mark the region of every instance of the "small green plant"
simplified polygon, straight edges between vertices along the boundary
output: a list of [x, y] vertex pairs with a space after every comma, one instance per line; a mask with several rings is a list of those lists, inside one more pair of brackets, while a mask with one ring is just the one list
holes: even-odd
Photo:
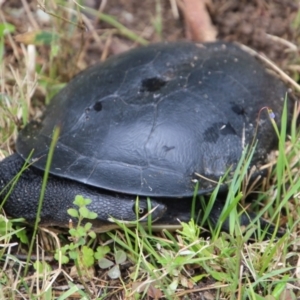
[[23, 244], [29, 244], [28, 239], [26, 228], [17, 226], [14, 225], [19, 221], [23, 221], [23, 219], [15, 219], [11, 220], [1, 215], [0, 216], [0, 242], [3, 242], [7, 243], [9, 242], [11, 237], [15, 235], [16, 235]]
[[114, 252], [114, 257], [115, 263], [112, 261], [104, 257], [99, 260], [99, 265], [101, 269], [106, 269], [112, 267], [108, 272], [107, 275], [112, 279], [120, 278], [121, 274], [119, 265], [125, 262], [127, 258], [126, 253], [122, 250], [118, 250]]
[[95, 232], [91, 229], [93, 224], [89, 222], [84, 222], [86, 219], [91, 220], [97, 218], [97, 214], [89, 210], [87, 207], [91, 202], [91, 199], [86, 199], [81, 196], [76, 196], [74, 203], [77, 207], [78, 205], [78, 210], [72, 208], [68, 210], [69, 215], [74, 218], [78, 220], [76, 227], [69, 228], [69, 232], [71, 236], [71, 243], [64, 246], [56, 251], [55, 258], [57, 260], [61, 259], [61, 262], [65, 264], [69, 262], [70, 259], [74, 260], [78, 273], [81, 274], [83, 270], [86, 270], [94, 264], [95, 259], [100, 259], [105, 256], [105, 254], [109, 252], [109, 247], [97, 247], [96, 253], [91, 247], [91, 245], [96, 236]]
[[78, 210], [73, 208], [68, 209], [69, 215], [76, 220], [76, 227], [72, 227], [72, 221], [70, 224], [71, 228], [69, 230], [70, 238], [71, 242], [56, 250], [54, 258], [64, 264], [68, 263], [70, 260], [74, 261], [75, 267], [81, 283], [85, 286], [85, 290], [91, 295], [88, 288], [86, 285], [86, 278], [92, 279], [91, 278], [90, 268], [92, 268], [96, 260], [102, 259], [111, 249], [107, 246], [97, 246], [96, 252], [91, 246], [96, 237], [96, 233], [92, 229], [92, 223], [85, 220], [92, 220], [97, 218], [97, 214], [89, 210], [87, 207], [91, 202], [91, 200], [79, 195], [75, 197], [74, 205], [78, 206]]

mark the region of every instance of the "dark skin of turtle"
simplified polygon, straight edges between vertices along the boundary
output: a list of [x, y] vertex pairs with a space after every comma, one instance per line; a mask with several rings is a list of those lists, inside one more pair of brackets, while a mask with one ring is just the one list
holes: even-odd
[[[40, 224], [47, 226], [55, 226], [67, 227], [71, 218], [67, 212], [67, 208], [76, 207], [72, 204], [77, 194], [92, 200], [89, 209], [98, 213], [98, 218], [93, 221], [95, 227], [102, 231], [106, 231], [117, 226], [114, 223], [107, 222], [110, 217], [120, 220], [127, 221], [134, 221], [140, 218], [142, 222], [147, 220], [147, 218], [142, 218], [148, 214], [148, 205], [146, 199], [140, 199], [136, 207], [136, 196], [132, 195], [124, 195], [97, 189], [71, 180], [65, 179], [50, 175], [47, 186], [44, 198]], [[11, 215], [17, 217], [23, 217], [30, 223], [34, 222], [36, 215], [43, 178], [43, 172], [35, 168], [30, 167], [23, 172], [16, 185], [5, 204], [5, 211]], [[24, 164], [24, 162], [18, 154], [13, 154], [4, 160], [1, 164], [1, 182], [8, 183], [21, 169]], [[166, 206], [153, 199], [150, 204], [154, 210], [151, 215], [153, 221], [160, 218], [166, 210]]]
[[[234, 171], [245, 146], [258, 141], [252, 164], [257, 165], [264, 162], [268, 153], [277, 146], [276, 135], [266, 112], [259, 113], [263, 108], [270, 107], [275, 115], [275, 121], [280, 127], [280, 118], [287, 89], [281, 81], [267, 71], [257, 59], [244, 52], [236, 45], [222, 42], [198, 44], [180, 42], [156, 44], [133, 50], [107, 60], [80, 73], [60, 92], [52, 100], [41, 120], [32, 121], [19, 134], [16, 145], [17, 153], [3, 160], [0, 165], [0, 189], [4, 188], [21, 169], [26, 159], [31, 155], [31, 166], [21, 175], [4, 204], [5, 212], [14, 217], [24, 217], [29, 223], [35, 219], [44, 170], [54, 129], [60, 127], [60, 135], [55, 148], [41, 214], [41, 224], [67, 226], [69, 219], [67, 209], [73, 206], [74, 197], [79, 194], [93, 201], [89, 208], [99, 215], [93, 225], [101, 231], [110, 229], [109, 217], [129, 221], [145, 215], [149, 210], [146, 197], [151, 197], [152, 219], [157, 224], [178, 224], [178, 220], [187, 221], [191, 218], [191, 203], [197, 181], [199, 185], [198, 195], [208, 194], [215, 188], [217, 180], [229, 170]], [[222, 209], [222, 201], [218, 200], [211, 213], [211, 222], [216, 223]], [[242, 216], [241, 223], [246, 226], [251, 220], [251, 214], [250, 218]], [[138, 217], [135, 201], [139, 195]], [[201, 208], [197, 201], [196, 210]]]

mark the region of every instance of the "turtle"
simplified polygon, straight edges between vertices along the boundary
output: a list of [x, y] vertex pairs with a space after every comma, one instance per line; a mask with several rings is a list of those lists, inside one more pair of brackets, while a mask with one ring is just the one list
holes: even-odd
[[[246, 146], [257, 143], [250, 166], [257, 166], [265, 162], [269, 152], [277, 146], [277, 137], [268, 113], [261, 112], [266, 107], [275, 115], [274, 122], [279, 126], [288, 87], [255, 57], [242, 49], [238, 44], [221, 41], [206, 43], [180, 42], [164, 42], [133, 49], [98, 63], [77, 74], [50, 102], [42, 116], [30, 122], [19, 132], [16, 144], [16, 152], [0, 162], [0, 189], [5, 191], [1, 195], [6, 213], [13, 217], [24, 217], [30, 224], [35, 220], [43, 176], [55, 128], [59, 128], [60, 134], [54, 148], [40, 219], [40, 225], [68, 227], [70, 217], [66, 211], [74, 206], [73, 202], [76, 195], [81, 195], [92, 200], [88, 208], [99, 215], [92, 223], [98, 231], [106, 231], [116, 226], [112, 219], [131, 221], [151, 215], [154, 228], [161, 224], [176, 225], [191, 218], [191, 205], [196, 186], [196, 195], [209, 195], [215, 188], [220, 178], [226, 174], [233, 174]], [[215, 223], [224, 203], [218, 200], [210, 215]], [[30, 165], [20, 174], [25, 162]], [[18, 178], [12, 187], [12, 180], [18, 173]], [[241, 223], [250, 223], [245, 218]]]

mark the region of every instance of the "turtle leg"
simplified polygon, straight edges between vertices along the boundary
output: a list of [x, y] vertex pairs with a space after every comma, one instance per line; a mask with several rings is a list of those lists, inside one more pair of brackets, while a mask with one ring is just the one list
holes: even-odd
[[[76, 195], [81, 195], [85, 198], [89, 198], [93, 202], [87, 207], [92, 211], [98, 214], [97, 218], [94, 222], [97, 227], [109, 223], [108, 219], [112, 217], [119, 220], [130, 221], [134, 221], [145, 215], [148, 211], [148, 204], [146, 199], [140, 199], [138, 202], [138, 208], [136, 208], [136, 196], [119, 194], [92, 187], [70, 180], [49, 175], [44, 197], [42, 209], [40, 217], [41, 221], [40, 224], [50, 226], [55, 225], [64, 227], [68, 225], [71, 218], [66, 211], [70, 208], [76, 208], [73, 203]], [[20, 171], [24, 163], [21, 157], [17, 154], [13, 154], [0, 162], [0, 190], [1, 192], [0, 199], [4, 204], [4, 209], [8, 215], [19, 218], [23, 217], [31, 224], [36, 218], [37, 211], [43, 179], [43, 172], [32, 167], [25, 170], [17, 180], [10, 194], [11, 181]], [[152, 200], [151, 207], [155, 208], [151, 215], [152, 220], [158, 219], [162, 216], [166, 209], [165, 205], [156, 201]], [[8, 197], [5, 201], [5, 195], [9, 193]], [[139, 215], [136, 214], [137, 210]]]

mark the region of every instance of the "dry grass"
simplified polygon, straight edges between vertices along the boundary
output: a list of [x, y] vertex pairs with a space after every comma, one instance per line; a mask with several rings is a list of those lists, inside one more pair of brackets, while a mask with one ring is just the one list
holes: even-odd
[[[54, 260], [54, 250], [70, 244], [68, 233], [60, 234], [54, 229], [41, 228], [36, 239], [34, 254], [29, 259], [29, 272], [25, 274], [28, 245], [28, 240], [32, 239], [31, 233], [23, 230], [23, 223], [9, 221], [4, 214], [0, 220], [0, 255], [2, 259], [0, 275], [0, 299], [141, 299], [156, 299], [163, 297], [170, 299], [231, 299], [279, 299], [295, 299], [300, 297], [299, 268], [299, 203], [299, 136], [295, 129], [288, 138], [284, 153], [279, 151], [276, 158], [279, 166], [274, 175], [265, 185], [268, 191], [259, 197], [256, 204], [269, 206], [263, 215], [269, 217], [284, 212], [279, 222], [288, 227], [288, 234], [278, 240], [250, 243], [246, 243], [243, 235], [236, 238], [224, 234], [213, 236], [207, 240], [198, 236], [200, 229], [192, 224], [186, 225], [181, 232], [172, 233], [164, 232], [153, 235], [142, 229], [123, 229], [98, 236], [94, 239], [86, 238], [85, 244], [96, 253], [97, 246], [101, 246], [101, 252], [109, 245], [109, 252], [106, 256], [120, 272], [120, 278], [110, 279], [108, 269], [98, 267], [98, 261], [87, 267], [74, 260], [63, 266], [63, 251], [57, 252], [60, 259]], [[115, 22], [110, 15], [101, 15], [107, 19], [98, 27], [95, 15], [103, 13], [103, 5], [98, 11], [85, 15], [75, 1], [62, 1], [60, 6], [56, 0], [38, 3], [42, 9], [37, 10], [35, 5], [24, 0], [14, 6], [7, 3], [0, 12], [0, 23], [9, 24], [5, 31], [0, 29], [0, 72], [1, 76], [0, 113], [0, 159], [14, 152], [14, 143], [18, 132], [31, 118], [41, 115], [45, 103], [76, 73], [98, 60], [105, 60], [107, 56], [149, 41], [155, 41], [161, 38], [161, 33], [155, 31], [155, 26], [132, 29]], [[118, 261], [116, 250], [125, 252], [125, 262]], [[299, 70], [299, 57], [294, 56], [292, 67]], [[176, 1], [171, 1], [170, 16], [176, 11]], [[84, 253], [86, 248], [78, 247], [78, 253]], [[73, 235], [72, 242], [77, 242]], [[121, 19], [127, 16], [119, 15]], [[79, 275], [78, 267], [82, 269]]]

